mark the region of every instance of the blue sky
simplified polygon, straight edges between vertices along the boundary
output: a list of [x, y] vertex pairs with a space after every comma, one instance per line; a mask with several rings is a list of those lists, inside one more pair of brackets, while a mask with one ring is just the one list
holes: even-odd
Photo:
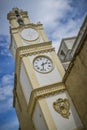
[[45, 30], [50, 40], [52, 40], [53, 46], [55, 47], [56, 53], [60, 44], [61, 39], [67, 37], [75, 36], [77, 35], [81, 25], [87, 13], [87, 0], [41, 0], [14, 0], [2, 0], [0, 3], [0, 130], [18, 130], [18, 122], [15, 111], [12, 106], [13, 94], [14, 74], [14, 69], [15, 63], [12, 56], [10, 51], [9, 50], [10, 39], [9, 28], [9, 23], [7, 20], [7, 14], [12, 8], [17, 7], [26, 11], [28, 11], [28, 14], [30, 18], [31, 22], [37, 23], [39, 20], [43, 25]]

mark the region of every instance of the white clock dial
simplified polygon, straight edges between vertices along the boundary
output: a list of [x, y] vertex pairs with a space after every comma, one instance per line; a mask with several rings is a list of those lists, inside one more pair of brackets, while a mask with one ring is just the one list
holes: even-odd
[[53, 70], [53, 64], [50, 58], [49, 58], [45, 56], [40, 56], [36, 57], [33, 63], [34, 69], [39, 72], [42, 73], [47, 73]]
[[38, 37], [38, 32], [34, 29], [30, 28], [26, 28], [22, 30], [21, 35], [23, 38], [24, 39], [30, 41], [36, 40]]

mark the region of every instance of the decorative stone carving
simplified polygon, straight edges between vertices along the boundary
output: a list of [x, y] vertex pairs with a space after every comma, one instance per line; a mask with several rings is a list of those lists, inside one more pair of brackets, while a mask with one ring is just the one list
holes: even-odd
[[65, 98], [65, 99], [60, 98], [58, 99], [54, 102], [53, 103], [53, 107], [57, 113], [58, 112], [62, 117], [66, 118], [69, 118], [70, 112], [69, 113], [70, 108], [70, 104], [68, 99]]

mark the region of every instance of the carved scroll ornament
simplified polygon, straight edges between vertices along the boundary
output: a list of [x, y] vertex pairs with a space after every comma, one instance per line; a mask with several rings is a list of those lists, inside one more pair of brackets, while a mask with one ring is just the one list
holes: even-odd
[[58, 99], [54, 102], [53, 103], [53, 107], [57, 113], [58, 112], [62, 117], [66, 118], [69, 118], [70, 112], [69, 113], [70, 108], [70, 104], [68, 99], [65, 98], [65, 99], [60, 98]]

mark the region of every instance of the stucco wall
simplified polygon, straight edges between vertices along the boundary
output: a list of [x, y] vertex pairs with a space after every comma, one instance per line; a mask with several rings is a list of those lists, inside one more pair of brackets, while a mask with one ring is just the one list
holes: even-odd
[[87, 130], [87, 37], [86, 35], [85, 41], [84, 41], [82, 46], [73, 63], [74, 64], [69, 73], [66, 79], [65, 84], [70, 95], [73, 101], [80, 116], [83, 123]]

